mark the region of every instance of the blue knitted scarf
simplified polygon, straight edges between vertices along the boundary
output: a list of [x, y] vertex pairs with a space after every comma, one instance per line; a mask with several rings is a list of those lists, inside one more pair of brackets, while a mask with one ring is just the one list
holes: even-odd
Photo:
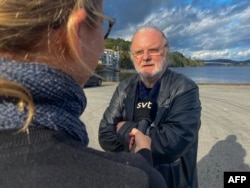
[[[63, 72], [38, 63], [22, 63], [0, 57], [0, 77], [21, 84], [29, 90], [33, 98], [35, 105], [35, 114], [30, 126], [43, 126], [54, 130], [63, 131], [69, 134], [74, 138], [81, 141], [86, 145], [88, 144], [88, 137], [84, 123], [80, 121], [80, 116], [83, 112], [86, 106], [86, 98], [82, 89], [75, 81], [73, 78]], [[23, 124], [27, 116], [27, 114], [18, 110], [16, 102], [0, 95], [0, 130], [13, 129], [19, 129]]]

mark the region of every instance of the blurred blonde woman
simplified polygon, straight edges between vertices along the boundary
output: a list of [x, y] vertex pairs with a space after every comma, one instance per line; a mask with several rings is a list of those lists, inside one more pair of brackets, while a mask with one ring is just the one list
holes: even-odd
[[[0, 0], [0, 151], [0, 187], [98, 187], [165, 187], [164, 180], [152, 166], [152, 158], [150, 150], [151, 139], [136, 129], [131, 131], [131, 146], [135, 140], [137, 154], [116, 154], [106, 153], [86, 147], [89, 141], [85, 125], [79, 118], [86, 106], [86, 99], [82, 87], [96, 67], [99, 57], [103, 50], [104, 40], [108, 35], [115, 20], [103, 15], [102, 0]], [[108, 22], [110, 27], [105, 34], [102, 30], [102, 22]]]

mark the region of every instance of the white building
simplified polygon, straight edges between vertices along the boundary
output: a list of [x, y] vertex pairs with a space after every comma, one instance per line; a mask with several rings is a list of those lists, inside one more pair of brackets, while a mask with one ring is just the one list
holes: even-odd
[[116, 51], [109, 49], [104, 49], [104, 51], [101, 56], [100, 59], [101, 62], [104, 68], [104, 69], [111, 70], [119, 70], [119, 68], [120, 56], [118, 51]]

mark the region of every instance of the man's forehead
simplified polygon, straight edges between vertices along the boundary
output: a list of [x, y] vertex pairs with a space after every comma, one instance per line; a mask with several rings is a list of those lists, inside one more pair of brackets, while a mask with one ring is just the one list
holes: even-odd
[[163, 38], [160, 32], [155, 31], [151, 30], [143, 30], [145, 31], [141, 31], [137, 33], [134, 37], [133, 43], [132, 46], [142, 46], [142, 47], [154, 45], [158, 45], [162, 43], [163, 39]]

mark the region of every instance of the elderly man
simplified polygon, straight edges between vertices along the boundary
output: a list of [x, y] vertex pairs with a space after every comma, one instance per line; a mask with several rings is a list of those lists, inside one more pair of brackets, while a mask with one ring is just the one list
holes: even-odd
[[153, 154], [154, 165], [163, 175], [169, 187], [174, 188], [194, 188], [198, 187], [197, 174], [197, 158], [198, 134], [200, 126], [201, 106], [198, 86], [191, 80], [185, 76], [174, 72], [168, 69], [169, 45], [167, 40], [162, 31], [155, 27], [142, 27], [137, 30], [132, 38], [131, 51], [131, 58], [134, 64], [137, 74], [121, 82], [116, 89], [111, 100], [110, 104], [107, 108], [100, 123], [99, 132], [99, 141], [101, 146], [104, 150], [117, 152], [124, 151], [129, 151], [129, 145], [134, 141], [130, 139], [129, 132], [135, 127], [139, 129], [151, 137], [152, 141], [151, 145]]

